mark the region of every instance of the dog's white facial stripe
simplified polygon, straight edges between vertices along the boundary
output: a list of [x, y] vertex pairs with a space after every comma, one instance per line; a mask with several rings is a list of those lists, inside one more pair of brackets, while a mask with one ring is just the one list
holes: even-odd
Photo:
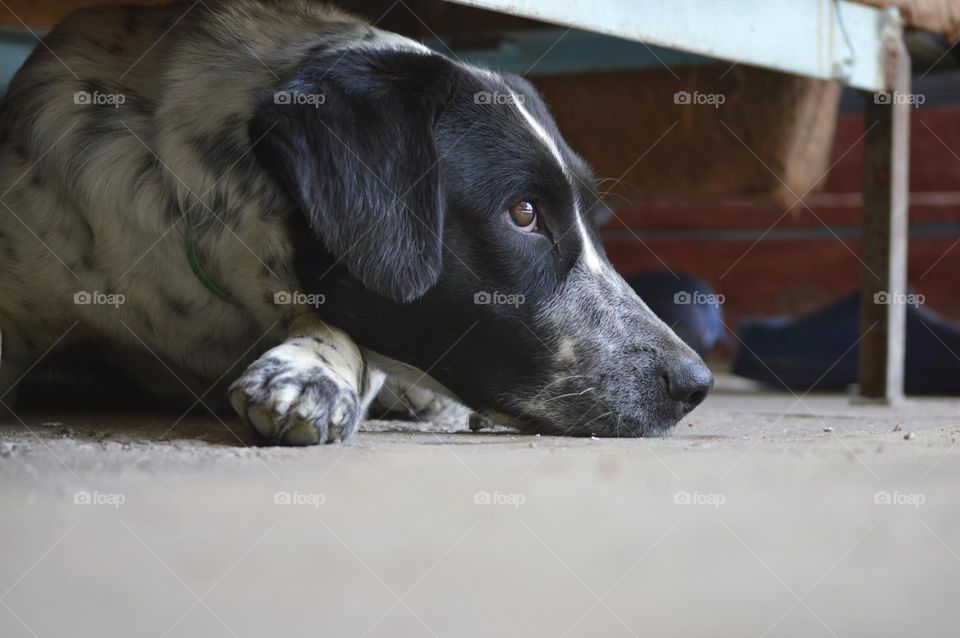
[[512, 103], [516, 106], [518, 110], [534, 133], [547, 147], [558, 163], [562, 171], [569, 179], [568, 168], [562, 156], [556, 143], [547, 133], [543, 127], [529, 112], [523, 104], [521, 97], [511, 90]]
[[541, 140], [551, 153], [559, 165], [569, 184], [574, 195], [575, 211], [575, 218], [582, 245], [582, 260], [587, 269], [593, 272], [600, 272], [603, 268], [603, 264], [590, 238], [583, 220], [582, 204], [575, 185], [574, 181], [556, 143], [543, 127], [523, 105], [522, 98], [514, 92], [510, 91], [513, 103], [535, 135]]
[[602, 271], [604, 267], [603, 263], [592, 242], [584, 222], [579, 197], [576, 197], [576, 218], [577, 228], [581, 238], [583, 247], [582, 254], [582, 259], [585, 266], [592, 272], [598, 273]]
[[355, 49], [408, 51], [430, 55], [436, 55], [436, 52], [422, 44], [410, 38], [394, 33], [377, 29], [371, 29], [376, 34], [375, 38], [358, 42], [348, 42], [341, 46], [330, 50], [338, 50]]

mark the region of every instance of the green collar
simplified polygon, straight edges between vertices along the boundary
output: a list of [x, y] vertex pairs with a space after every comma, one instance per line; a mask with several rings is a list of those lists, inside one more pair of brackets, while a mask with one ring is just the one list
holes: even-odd
[[201, 264], [197, 249], [196, 242], [188, 230], [185, 234], [185, 241], [187, 258], [193, 272], [200, 282], [211, 292], [216, 296], [226, 302], [236, 306], [240, 305], [238, 301], [224, 289], [217, 285], [205, 272]]

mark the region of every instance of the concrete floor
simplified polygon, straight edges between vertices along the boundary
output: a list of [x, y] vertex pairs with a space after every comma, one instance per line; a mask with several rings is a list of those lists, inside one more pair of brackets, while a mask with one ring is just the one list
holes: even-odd
[[[960, 623], [960, 450], [960, 401], [915, 400], [895, 409], [851, 405], [846, 397], [759, 392], [724, 381], [718, 391], [668, 438], [633, 440], [560, 439], [499, 432], [467, 433], [462, 413], [422, 428], [391, 422], [371, 422], [351, 444], [303, 449], [246, 447], [215, 419], [190, 416], [169, 432], [172, 418], [22, 415], [23, 422], [0, 426], [0, 637], [29, 636], [635, 636], [957, 636]], [[251, 436], [232, 420], [226, 424], [247, 442]]]

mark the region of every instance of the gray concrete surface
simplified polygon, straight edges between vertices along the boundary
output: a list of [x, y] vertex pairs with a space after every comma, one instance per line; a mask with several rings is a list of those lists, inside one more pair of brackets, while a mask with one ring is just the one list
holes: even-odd
[[371, 422], [350, 445], [294, 449], [246, 447], [251, 435], [234, 422], [192, 415], [168, 432], [174, 418], [25, 414], [0, 426], [0, 636], [204, 636], [805, 636], [956, 636], [960, 630], [960, 452], [960, 402], [943, 400], [912, 401], [900, 407], [851, 406], [846, 397], [760, 392], [728, 381], [667, 439], [599, 440], [524, 436], [502, 431], [468, 433], [461, 413], [430, 424]]

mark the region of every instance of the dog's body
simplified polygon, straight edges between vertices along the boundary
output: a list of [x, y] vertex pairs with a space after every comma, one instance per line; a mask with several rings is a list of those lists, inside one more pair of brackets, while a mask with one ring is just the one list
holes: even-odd
[[[546, 408], [546, 399], [587, 390], [574, 377], [611, 378], [609, 373], [586, 373], [585, 357], [613, 356], [617, 339], [639, 352], [669, 352], [695, 367], [703, 364], [648, 312], [611, 270], [583, 221], [593, 180], [563, 143], [540, 102], [527, 84], [455, 63], [332, 8], [308, 3], [269, 3], [241, 0], [221, 5], [93, 8], [73, 13], [51, 32], [11, 83], [0, 115], [0, 400], [10, 406], [17, 381], [50, 350], [81, 342], [100, 344], [115, 362], [160, 396], [213, 403], [232, 382], [231, 403], [265, 435], [291, 444], [324, 441], [351, 435], [386, 371], [454, 395], [484, 413], [507, 415], [539, 429], [594, 431], [574, 426], [571, 410], [603, 435], [620, 433], [622, 411], [613, 399]], [[566, 222], [550, 221], [552, 244], [496, 226], [504, 245], [476, 245], [471, 228], [491, 221], [465, 221], [474, 199], [504, 187], [524, 168], [504, 173], [493, 187], [481, 188], [478, 153], [498, 143], [470, 108], [494, 121], [509, 112], [505, 151], [509, 163], [522, 145], [537, 149], [532, 170], [553, 171], [541, 181], [565, 192]], [[476, 306], [472, 297], [501, 283], [536, 304], [525, 310]], [[649, 425], [624, 427], [634, 435], [670, 426], [702, 393]], [[531, 341], [523, 326], [539, 340], [492, 358], [486, 351], [498, 339]], [[475, 361], [477, 374], [501, 377], [474, 392], [462, 378]], [[519, 104], [478, 105], [477, 91], [502, 91]], [[529, 283], [519, 265], [533, 250], [539, 251]], [[629, 317], [641, 319], [645, 346], [636, 346]], [[493, 205], [528, 196], [522, 187]], [[705, 393], [704, 371], [697, 368], [696, 392]], [[521, 255], [493, 258], [514, 243]], [[656, 383], [667, 373], [651, 371]]]

